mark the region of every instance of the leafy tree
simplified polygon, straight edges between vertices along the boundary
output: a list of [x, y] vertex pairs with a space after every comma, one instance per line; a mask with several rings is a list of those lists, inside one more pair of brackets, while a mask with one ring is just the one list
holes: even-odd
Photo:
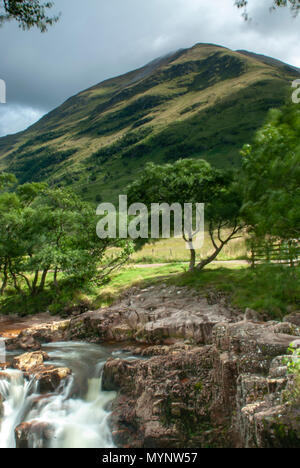
[[242, 153], [244, 160], [243, 165], [244, 171], [243, 192], [244, 200], [243, 215], [257, 237], [272, 236], [276, 238], [287, 240], [300, 238], [300, 116], [300, 110], [298, 106], [293, 105], [280, 110], [274, 110], [270, 112], [268, 121], [258, 133], [252, 146], [246, 144]]
[[7, 189], [11, 187], [17, 183], [17, 181], [16, 177], [12, 174], [1, 172], [0, 175], [0, 192]]
[[[183, 238], [188, 245], [191, 253], [190, 264], [190, 270], [197, 269], [201, 270], [215, 259], [221, 251], [236, 235], [243, 228], [240, 223], [239, 212], [241, 204], [240, 194], [234, 182], [233, 173], [212, 168], [205, 160], [183, 159], [172, 164], [158, 165], [151, 163], [147, 164], [139, 178], [128, 187], [128, 199], [129, 203], [141, 202], [147, 205], [148, 210], [153, 203], [166, 203], [170, 205], [179, 202], [182, 206], [186, 203], [205, 203], [205, 217], [208, 223], [209, 234], [214, 250], [213, 254], [202, 260], [196, 267], [196, 254], [193, 243], [196, 232], [182, 232]], [[224, 231], [227, 233], [224, 238]]]
[[0, 24], [6, 22], [4, 21], [16, 20], [21, 28], [24, 30], [36, 27], [42, 32], [47, 31], [48, 26], [51, 26], [59, 20], [59, 16], [48, 16], [47, 11], [53, 7], [53, 2], [49, 1], [43, 2], [40, 0], [0, 0]]
[[[73, 192], [63, 189], [50, 189], [44, 184], [33, 183], [18, 187], [16, 194], [4, 192], [0, 197], [0, 264], [2, 276], [1, 292], [3, 295], [7, 286], [10, 282], [19, 295], [24, 295], [24, 284], [30, 296], [35, 296], [44, 290], [49, 272], [53, 273], [53, 286], [58, 290], [59, 286], [58, 279], [59, 272], [64, 278], [72, 278], [81, 282], [96, 281], [101, 284], [113, 270], [117, 268], [126, 261], [132, 250], [130, 245], [124, 241], [114, 240], [100, 240], [96, 234], [96, 217], [94, 208], [89, 204], [81, 201]], [[107, 251], [112, 247], [117, 247], [117, 254], [112, 258], [107, 258]]]
[[[271, 5], [270, 11], [275, 10], [282, 7], [286, 8], [286, 7], [290, 9], [293, 15], [296, 17], [299, 12], [300, 8], [300, 0], [273, 0], [272, 7]], [[243, 9], [244, 11], [243, 15], [247, 21], [248, 17], [247, 9], [249, 2], [248, 0], [236, 0], [235, 3], [237, 7]]]

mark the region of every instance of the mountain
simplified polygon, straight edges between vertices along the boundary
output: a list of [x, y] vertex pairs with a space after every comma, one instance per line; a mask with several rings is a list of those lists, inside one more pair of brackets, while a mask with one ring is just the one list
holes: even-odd
[[0, 168], [16, 173], [20, 183], [45, 180], [56, 185], [70, 185], [88, 200], [114, 200], [142, 168], [147, 161], [160, 162], [172, 162], [182, 157], [204, 158], [217, 167], [239, 166], [241, 162], [239, 152], [244, 143], [250, 143], [256, 130], [262, 125], [270, 108], [282, 106], [291, 91], [291, 81], [300, 77], [300, 70], [271, 58], [245, 51], [232, 51], [226, 48], [210, 44], [198, 44], [191, 48], [179, 51], [158, 59], [139, 69], [96, 85], [69, 99], [62, 105], [45, 116], [26, 131], [0, 139]]

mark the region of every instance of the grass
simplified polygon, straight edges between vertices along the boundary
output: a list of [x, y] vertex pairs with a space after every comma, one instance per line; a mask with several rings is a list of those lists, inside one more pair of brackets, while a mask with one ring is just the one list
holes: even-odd
[[264, 319], [281, 319], [287, 314], [300, 309], [300, 268], [291, 269], [280, 265], [261, 265], [253, 270], [248, 266], [231, 264], [221, 268], [215, 263], [201, 272], [191, 273], [187, 271], [187, 264], [173, 263], [162, 266], [144, 267], [136, 266], [127, 266], [113, 275], [108, 283], [100, 288], [94, 285], [80, 285], [71, 280], [66, 281], [60, 280], [60, 294], [53, 288], [50, 275], [44, 292], [34, 298], [26, 296], [19, 298], [12, 290], [8, 290], [5, 296], [0, 300], [0, 313], [26, 315], [50, 311], [53, 315], [65, 313], [75, 308], [83, 307], [92, 310], [111, 305], [125, 291], [135, 286], [141, 288], [163, 282], [167, 284], [183, 287], [193, 288], [205, 296], [212, 291], [219, 291], [225, 294], [232, 305], [244, 311], [247, 307], [259, 311]]
[[[157, 263], [169, 263], [188, 262], [190, 258], [189, 250], [187, 250], [185, 242], [181, 239], [170, 238], [172, 239], [159, 240], [161, 241], [151, 244], [147, 244], [140, 250], [134, 253], [131, 258], [131, 263], [142, 263], [146, 264]], [[239, 260], [247, 259], [247, 251], [245, 237], [240, 237], [242, 238], [232, 240], [223, 250], [218, 257], [218, 261]], [[206, 231], [205, 236], [204, 244], [201, 251], [197, 251], [197, 259], [198, 261], [212, 254], [214, 250], [211, 243], [208, 233]]]
[[196, 289], [200, 291], [206, 292], [210, 290], [216, 290], [226, 293], [230, 299], [231, 304], [243, 310], [250, 308], [259, 312], [266, 318], [280, 319], [289, 313], [300, 309], [300, 271], [299, 267], [293, 270], [283, 266], [277, 265], [260, 265], [253, 270], [249, 267], [223, 268], [209, 268], [200, 273], [186, 273], [170, 279], [170, 282], [179, 286], [184, 286]]
[[173, 263], [162, 267], [140, 268], [136, 266], [127, 267], [113, 276], [109, 284], [103, 288], [97, 296], [93, 298], [93, 305], [97, 308], [109, 305], [125, 291], [134, 286], [143, 287], [162, 282], [195, 289], [205, 295], [210, 291], [220, 291], [227, 295], [231, 304], [243, 311], [247, 308], [251, 308], [261, 313], [265, 319], [281, 319], [287, 314], [300, 309], [300, 268], [294, 270], [278, 265], [261, 265], [254, 269], [244, 266], [231, 264], [222, 268], [215, 264], [200, 272], [191, 273], [187, 271], [187, 266], [179, 263]]

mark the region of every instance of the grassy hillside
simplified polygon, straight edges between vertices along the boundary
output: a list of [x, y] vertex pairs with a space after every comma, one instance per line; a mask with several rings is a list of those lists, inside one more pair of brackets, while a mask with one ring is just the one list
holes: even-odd
[[155, 61], [138, 70], [104, 82], [74, 96], [24, 132], [0, 139], [0, 168], [13, 171], [21, 182], [46, 180], [55, 185], [70, 185], [87, 199], [95, 201], [115, 199], [142, 168], [147, 161], [170, 162], [182, 157], [194, 157], [205, 158], [217, 167], [236, 166], [240, 164], [239, 150], [245, 142], [250, 142], [254, 133], [263, 122], [269, 109], [283, 104], [290, 90], [291, 81], [300, 75], [298, 70], [275, 60], [243, 51], [235, 52], [215, 45], [199, 44], [190, 49], [179, 51], [167, 57]]

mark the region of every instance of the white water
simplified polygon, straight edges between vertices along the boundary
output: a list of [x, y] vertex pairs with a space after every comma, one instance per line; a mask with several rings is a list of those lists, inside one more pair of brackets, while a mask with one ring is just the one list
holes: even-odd
[[101, 372], [104, 364], [112, 352], [99, 346], [82, 343], [56, 343], [58, 344], [45, 346], [44, 350], [49, 354], [52, 364], [72, 368], [73, 374], [60, 388], [55, 394], [41, 396], [34, 380], [30, 381], [26, 380], [21, 372], [13, 370], [4, 371], [7, 376], [0, 378], [0, 393], [4, 400], [4, 415], [0, 429], [0, 448], [16, 448], [14, 430], [20, 423], [34, 421], [49, 424], [52, 430], [52, 438], [46, 442], [39, 436], [31, 433], [29, 444], [31, 448], [47, 447], [52, 448], [112, 448], [113, 444], [110, 430], [108, 425], [109, 409], [109, 404], [115, 397], [115, 393], [101, 391]]
[[5, 363], [6, 359], [5, 341], [3, 338], [0, 338], [0, 363]]

